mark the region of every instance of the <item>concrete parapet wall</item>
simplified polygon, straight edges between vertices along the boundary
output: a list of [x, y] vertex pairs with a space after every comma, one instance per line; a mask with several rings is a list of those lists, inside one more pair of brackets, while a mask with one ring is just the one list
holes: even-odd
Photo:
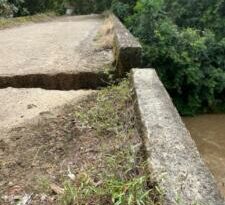
[[113, 22], [114, 28], [114, 53], [117, 72], [118, 76], [123, 76], [133, 68], [136, 67], [140, 67], [141, 65], [141, 61], [142, 47], [138, 41], [127, 29], [120, 21], [115, 15], [111, 15], [111, 18]]
[[143, 138], [145, 144], [148, 160], [149, 167], [154, 180], [156, 181], [163, 192], [165, 205], [224, 205], [225, 203], [217, 188], [214, 178], [202, 160], [195, 144], [182, 121], [167, 92], [157, 75], [154, 69], [132, 69], [132, 80], [136, 105], [136, 113], [138, 120], [138, 127]]

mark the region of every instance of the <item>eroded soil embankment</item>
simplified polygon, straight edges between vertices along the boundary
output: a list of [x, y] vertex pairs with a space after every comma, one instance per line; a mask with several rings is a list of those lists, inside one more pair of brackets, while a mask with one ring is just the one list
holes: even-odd
[[67, 90], [90, 89], [96, 89], [99, 87], [106, 86], [108, 81], [108, 75], [103, 72], [80, 72], [78, 73], [68, 73], [46, 74], [36, 74], [20, 75], [10, 76], [8, 77], [0, 76], [0, 88], [14, 87], [15, 88], [40, 88], [52, 90]]

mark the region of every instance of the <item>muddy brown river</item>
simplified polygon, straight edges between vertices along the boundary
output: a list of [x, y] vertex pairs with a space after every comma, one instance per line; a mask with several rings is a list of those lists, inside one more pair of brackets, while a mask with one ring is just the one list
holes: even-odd
[[183, 122], [184, 121], [188, 129], [191, 133], [192, 137], [195, 141], [200, 152], [204, 160], [215, 177], [217, 181], [219, 188], [224, 196], [225, 198], [225, 114], [220, 114], [218, 115], [203, 115], [195, 117], [187, 117], [183, 118]]

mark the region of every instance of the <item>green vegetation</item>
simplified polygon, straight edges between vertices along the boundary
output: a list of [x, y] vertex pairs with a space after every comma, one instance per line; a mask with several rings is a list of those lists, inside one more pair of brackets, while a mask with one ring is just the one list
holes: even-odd
[[[108, 132], [112, 132], [117, 135], [126, 135], [128, 131], [132, 131], [134, 127], [133, 113], [133, 109], [130, 105], [132, 104], [131, 101], [130, 93], [127, 81], [123, 81], [119, 86], [110, 86], [102, 90], [98, 95], [96, 101], [97, 105], [87, 111], [86, 109], [81, 112], [77, 112], [77, 116], [82, 123], [87, 124], [97, 130], [98, 134], [103, 134]], [[124, 114], [124, 106], [127, 106], [128, 110]]]
[[51, 0], [0, 0], [0, 16], [7, 17], [13, 16], [17, 17], [19, 16], [34, 15], [34, 14], [46, 12], [51, 11], [55, 11], [60, 14], [64, 14], [65, 12], [66, 7], [73, 5], [75, 8], [75, 13], [80, 14], [87, 14], [95, 12], [101, 12], [111, 7], [111, 1], [105, 0]]
[[0, 0], [0, 16], [7, 17], [13, 16], [16, 17], [20, 16], [31, 15], [48, 11], [49, 10], [55, 8], [55, 1], [53, 0]]
[[[159, 194], [158, 190], [154, 187], [149, 187], [148, 185], [150, 180], [145, 173], [133, 174], [127, 172], [130, 170], [123, 170], [127, 171], [118, 176], [110, 170], [104, 171], [100, 177], [100, 181], [96, 183], [93, 179], [93, 177], [87, 173], [81, 173], [77, 176], [75, 181], [66, 181], [64, 184], [64, 192], [59, 198], [60, 204], [65, 205], [77, 205], [94, 204], [103, 205], [107, 204], [116, 205], [156, 205], [160, 203], [157, 202]], [[111, 167], [111, 169], [119, 168], [123, 165], [127, 167], [127, 161], [131, 159], [126, 157], [133, 157], [133, 155], [126, 156], [123, 150], [122, 152], [112, 156], [113, 160], [117, 159], [122, 164], [113, 163], [108, 159], [109, 163], [107, 168]], [[139, 172], [145, 166], [141, 164], [138, 168]], [[130, 167], [130, 169], [134, 169], [134, 167]]]
[[[137, 150], [135, 151], [133, 143], [129, 136], [135, 136], [134, 115], [133, 105], [131, 95], [127, 79], [116, 86], [111, 86], [100, 91], [97, 95], [94, 101], [94, 107], [90, 101], [85, 105], [80, 106], [79, 110], [75, 114], [76, 117], [82, 125], [82, 127], [88, 127], [94, 130], [99, 138], [107, 138], [107, 142], [112, 136], [118, 141], [119, 148], [113, 150], [110, 154], [106, 155], [100, 172], [99, 172], [97, 168], [87, 170], [77, 175], [75, 180], [65, 182], [64, 187], [64, 193], [60, 198], [61, 204], [66, 205], [99, 204], [100, 205], [110, 204], [115, 205], [154, 205], [159, 204], [160, 198], [160, 192], [156, 185], [150, 183], [150, 175], [147, 171], [143, 153]], [[115, 146], [115, 143], [110, 146]], [[87, 107], [89, 108], [87, 112]]]
[[[133, 34], [139, 38], [144, 47], [143, 64], [144, 67], [152, 67], [156, 68], [164, 84], [168, 90], [181, 114], [186, 115], [192, 115], [197, 113], [225, 111], [225, 60], [224, 56], [225, 52], [225, 42], [224, 33], [225, 15], [224, 10], [225, 6], [225, 2], [220, 0], [211, 1], [209, 0], [194, 0], [188, 1], [178, 0], [174, 1], [166, 0], [138, 0], [135, 4], [125, 1], [117, 1], [114, 4], [114, 10], [119, 17], [124, 21]], [[126, 8], [126, 12], [122, 11]]]

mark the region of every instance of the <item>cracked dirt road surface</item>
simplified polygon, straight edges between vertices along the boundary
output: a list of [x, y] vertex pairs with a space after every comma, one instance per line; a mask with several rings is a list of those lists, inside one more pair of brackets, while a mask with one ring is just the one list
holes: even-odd
[[[75, 102], [81, 100], [86, 96], [93, 92], [88, 89], [96, 88], [98, 83], [98, 72], [113, 61], [111, 49], [106, 51], [98, 46], [96, 38], [104, 20], [100, 15], [88, 15], [86, 16], [59, 17], [50, 22], [29, 24], [8, 29], [0, 30], [0, 88], [5, 88], [0, 90], [0, 129], [10, 129], [22, 123], [26, 122], [39, 115], [46, 112], [50, 112], [57, 107], [66, 105], [71, 101]], [[87, 89], [86, 91], [80, 90], [82, 88]], [[63, 90], [71, 90], [69, 91], [61, 91]]]
[[81, 42], [88, 40], [87, 38], [92, 35], [96, 35], [98, 29], [104, 20], [98, 16], [92, 15], [94, 16], [76, 17], [63, 17], [51, 22], [31, 24], [13, 28], [2, 30], [0, 32], [0, 76], [24, 75], [37, 73], [50, 74], [66, 72], [69, 73], [79, 71], [81, 68], [79, 64], [82, 58], [80, 54], [82, 49]]
[[[21, 203], [25, 193], [33, 195], [31, 205], [47, 204], [57, 204], [55, 200], [50, 196], [42, 201], [42, 192], [39, 188], [39, 183], [42, 178], [47, 178], [55, 183], [62, 181], [72, 162], [77, 163], [80, 150], [85, 142], [88, 146], [93, 147], [92, 136], [83, 131], [83, 126], [75, 119], [75, 114], [80, 105], [93, 98], [97, 91], [91, 90], [101, 86], [103, 71], [107, 68], [111, 68], [113, 60], [112, 49], [101, 46], [101, 38], [98, 34], [105, 20], [96, 14], [87, 16], [60, 17], [50, 22], [30, 24], [4, 30], [0, 30], [0, 134], [0, 204], [7, 205]], [[78, 167], [82, 167], [84, 163], [80, 163]], [[92, 150], [89, 154], [93, 158]], [[88, 158], [82, 155], [80, 158]]]
[[[24, 193], [32, 194], [32, 205], [44, 204], [48, 205], [57, 203], [49, 198], [46, 202], [41, 199], [42, 194], [38, 190], [38, 182], [42, 177], [46, 177], [56, 182], [65, 176], [72, 160], [77, 161], [76, 155], [82, 146], [83, 140], [79, 140], [79, 136], [89, 137], [82, 133], [79, 122], [76, 121], [75, 114], [79, 106], [95, 94], [97, 91], [90, 89], [96, 89], [104, 79], [102, 77], [106, 68], [111, 68], [113, 60], [112, 49], [104, 49], [101, 45], [101, 38], [98, 34], [105, 20], [97, 15], [90, 15], [88, 16], [60, 17], [50, 22], [30, 24], [4, 30], [0, 30], [0, 134], [0, 204], [6, 205], [17, 204], [19, 195], [19, 203], [23, 199]], [[94, 146], [89, 141], [90, 136], [87, 141], [89, 146]]]

